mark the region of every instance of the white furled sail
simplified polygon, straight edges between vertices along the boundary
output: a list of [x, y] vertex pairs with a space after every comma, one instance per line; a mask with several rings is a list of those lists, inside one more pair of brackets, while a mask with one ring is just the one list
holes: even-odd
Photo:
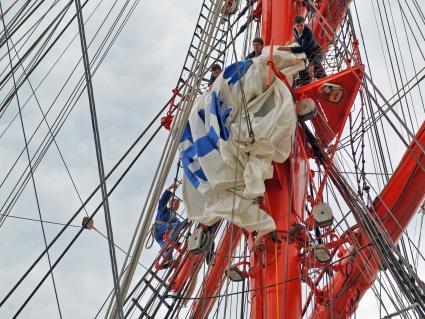
[[[180, 144], [180, 155], [185, 173], [183, 193], [188, 219], [210, 226], [223, 218], [251, 232], [256, 231], [258, 238], [276, 229], [272, 218], [258, 206], [257, 198], [262, 196], [265, 191], [264, 181], [272, 177], [273, 173], [272, 162], [282, 163], [287, 159], [290, 153], [297, 120], [293, 98], [290, 91], [281, 80], [276, 79], [267, 87], [269, 48], [264, 48], [262, 55], [252, 61], [242, 61], [227, 67], [214, 83], [211, 91], [199, 96], [195, 102]], [[275, 50], [273, 54], [273, 60], [277, 68], [291, 80], [293, 75], [304, 68], [303, 54], [299, 55]]]

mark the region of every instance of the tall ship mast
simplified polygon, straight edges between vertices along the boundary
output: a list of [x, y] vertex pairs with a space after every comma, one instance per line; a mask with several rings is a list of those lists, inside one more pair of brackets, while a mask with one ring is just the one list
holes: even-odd
[[[157, 113], [113, 163], [105, 166], [102, 133], [102, 111], [96, 91], [96, 73], [140, 1], [114, 2], [103, 20], [95, 21], [96, 33], [85, 32], [93, 12], [78, 0], [48, 5], [41, 0], [2, 4], [0, 120], [3, 138], [11, 129], [22, 131], [24, 145], [16, 160], [8, 160], [2, 172], [0, 186], [1, 202], [0, 227], [8, 227], [7, 221], [14, 218], [39, 222], [43, 236], [42, 249], [19, 273], [8, 274], [8, 284], [0, 289], [0, 318], [31, 318], [35, 300], [49, 284], [54, 317], [70, 316], [63, 308], [61, 266], [78, 264], [66, 258], [79, 239], [94, 231], [105, 238], [108, 255], [108, 291], [99, 292], [102, 302], [87, 310], [87, 318], [287, 318], [356, 318], [366, 303], [374, 310], [372, 318], [425, 318], [424, 245], [422, 237], [425, 193], [425, 108], [422, 91], [425, 65], [423, 28], [425, 24], [424, 5], [416, 0], [370, 2], [376, 24], [360, 22], [365, 3], [343, 0], [206, 0], [195, 2], [201, 6], [182, 69], [165, 105]], [[80, 97], [88, 111], [95, 164], [92, 169], [97, 185], [85, 199], [80, 193], [62, 153], [58, 135]], [[46, 234], [47, 221], [43, 219], [38, 168], [51, 147], [56, 149], [79, 200], [78, 205], [55, 232]], [[117, 231], [115, 223], [118, 217], [113, 195], [143, 158], [154, 159], [142, 198], [144, 203], [139, 216]], [[74, 25], [79, 60], [48, 109], [37, 97], [38, 86], [31, 79], [43, 77], [43, 66], [58, 64], [67, 48], [66, 30]], [[23, 217], [19, 203], [26, 200], [26, 190], [35, 200], [36, 219]], [[40, 123], [30, 124], [23, 109], [32, 100], [41, 114]], [[380, 47], [368, 48], [368, 32], [379, 36]], [[372, 69], [378, 62], [385, 67], [386, 78], [378, 78]], [[117, 245], [114, 234], [129, 243], [125, 250]], [[382, 61], [377, 61], [373, 50], [382, 52]], [[311, 46], [302, 41], [311, 31]], [[156, 151], [147, 148], [156, 144]]]

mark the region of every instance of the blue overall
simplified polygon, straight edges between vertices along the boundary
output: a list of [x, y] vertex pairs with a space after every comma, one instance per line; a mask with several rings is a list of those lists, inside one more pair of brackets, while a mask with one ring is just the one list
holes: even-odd
[[[175, 232], [179, 227], [181, 223], [177, 218], [176, 215], [167, 205], [172, 196], [172, 192], [168, 190], [165, 190], [160, 199], [158, 205], [157, 213], [156, 217], [156, 221], [164, 222], [166, 224], [160, 224], [156, 223], [155, 228], [155, 239], [158, 244], [162, 247], [165, 243], [163, 237], [166, 232], [168, 228], [171, 228], [170, 237], [171, 239], [175, 234]], [[167, 251], [163, 251], [163, 256], [167, 255]], [[171, 254], [168, 254], [168, 257], [171, 258]]]

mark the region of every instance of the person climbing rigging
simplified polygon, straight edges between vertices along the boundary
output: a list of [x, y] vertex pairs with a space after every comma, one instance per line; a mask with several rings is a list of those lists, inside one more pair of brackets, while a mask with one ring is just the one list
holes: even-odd
[[[177, 187], [177, 183], [173, 183], [164, 191], [159, 200], [158, 204], [157, 213], [154, 226], [154, 235], [155, 241], [160, 245], [161, 249], [167, 241], [163, 236], [168, 232], [170, 240], [174, 238], [181, 224], [181, 223], [177, 217], [176, 213], [180, 205], [180, 201], [178, 198], [174, 198], [172, 190], [175, 190]], [[172, 261], [172, 246], [171, 249], [165, 249], [162, 253], [163, 258], [164, 256], [164, 261], [161, 268], [167, 268], [171, 265]]]
[[300, 45], [298, 46], [282, 46], [277, 49], [281, 51], [286, 51], [294, 53], [305, 53], [310, 64], [310, 67], [299, 72], [299, 80], [295, 86], [305, 85], [311, 82], [310, 70], [316, 79], [320, 79], [326, 77], [326, 73], [323, 67], [322, 63], [324, 59], [324, 54], [319, 45], [317, 44], [313, 33], [309, 26], [305, 22], [304, 17], [295, 15], [293, 32], [295, 41]]
[[210, 91], [214, 82], [220, 74], [221, 74], [222, 70], [221, 66], [218, 64], [213, 64], [211, 67], [210, 72], [211, 70], [211, 75], [210, 79], [208, 83], [208, 87]]
[[256, 37], [258, 38], [254, 38], [252, 42], [253, 50], [254, 50], [245, 57], [246, 60], [252, 60], [252, 59], [261, 55], [263, 47], [264, 47], [264, 42], [262, 38]]

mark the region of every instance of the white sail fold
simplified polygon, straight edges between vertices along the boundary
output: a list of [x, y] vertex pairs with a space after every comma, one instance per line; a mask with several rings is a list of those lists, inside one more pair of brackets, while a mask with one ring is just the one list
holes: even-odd
[[[221, 219], [225, 219], [250, 232], [257, 231], [257, 238], [276, 229], [274, 221], [265, 211], [260, 208], [256, 200], [265, 193], [264, 181], [273, 177], [272, 162], [283, 163], [289, 156], [297, 122], [294, 103], [290, 91], [281, 80], [274, 78], [268, 89], [266, 84], [268, 71], [269, 49], [265, 47], [262, 55], [251, 62], [245, 61], [229, 66], [214, 82], [212, 90], [198, 97], [194, 105], [184, 134], [180, 144], [180, 155], [185, 173], [183, 185], [183, 198], [188, 219], [210, 226]], [[293, 75], [304, 68], [304, 54], [296, 55], [275, 50], [273, 54], [273, 60], [276, 66], [292, 82]]]

